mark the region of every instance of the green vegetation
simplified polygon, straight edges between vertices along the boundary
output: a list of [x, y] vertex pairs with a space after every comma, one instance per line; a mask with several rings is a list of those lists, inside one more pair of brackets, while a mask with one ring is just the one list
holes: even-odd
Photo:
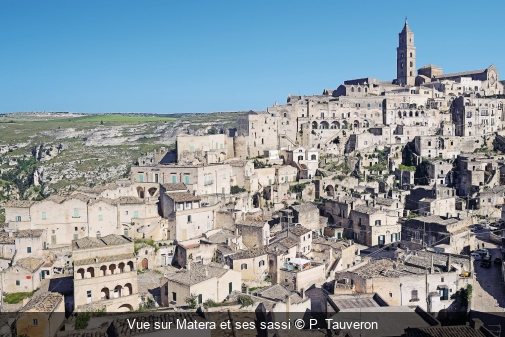
[[197, 303], [196, 296], [192, 295], [185, 299], [185, 303], [187, 304], [188, 308], [192, 309], [196, 309], [197, 307]]
[[31, 292], [27, 292], [9, 293], [5, 294], [4, 298], [4, 302], [10, 304], [16, 304], [22, 302], [22, 301], [25, 297], [29, 297], [29, 298], [33, 296], [34, 292], [33, 291]]
[[[27, 159], [19, 159], [16, 166], [13, 170], [9, 170], [1, 174], [0, 177], [1, 181], [12, 182], [16, 186], [20, 193], [21, 197], [23, 197], [25, 192], [29, 189], [33, 182], [33, 172], [36, 168], [37, 162], [32, 156]], [[40, 192], [40, 186], [38, 191]]]
[[402, 171], [416, 171], [416, 167], [414, 166], [409, 166], [401, 164], [398, 167], [399, 170]]
[[370, 171], [379, 171], [379, 172], [387, 169], [387, 165], [386, 162], [380, 162], [376, 164], [373, 164], [375, 165], [365, 167], [365, 169], [369, 170]]
[[419, 217], [419, 214], [414, 213], [410, 213], [407, 217], [409, 219], [415, 218]]
[[464, 307], [468, 307], [468, 305], [472, 297], [473, 293], [473, 286], [470, 284], [468, 284], [466, 288], [461, 288], [459, 292], [461, 303], [462, 306]]
[[135, 255], [138, 255], [139, 249], [141, 249], [144, 244], [147, 245], [148, 245], [154, 248], [155, 252], [157, 252], [159, 248], [159, 246], [154, 243], [153, 239], [135, 239], [134, 244], [134, 251]]
[[264, 163], [260, 161], [257, 159], [255, 159], [253, 163], [254, 163], [254, 167], [255, 169], [259, 169], [263, 168], [272, 167], [272, 165], [270, 164]]
[[254, 305], [254, 302], [250, 296], [246, 295], [239, 295], [237, 299], [237, 302], [241, 305], [240, 309], [241, 308], [252, 306]]
[[76, 319], [75, 328], [77, 330], [86, 329], [90, 320], [91, 316], [89, 312], [80, 312], [82, 313], [78, 313], [78, 315]]
[[301, 193], [307, 185], [309, 183], [303, 183], [299, 184], [292, 185], [289, 187], [289, 191], [293, 193]]
[[248, 191], [246, 189], [235, 185], [236, 186], [231, 186], [230, 189], [230, 193], [232, 194], [236, 194]]

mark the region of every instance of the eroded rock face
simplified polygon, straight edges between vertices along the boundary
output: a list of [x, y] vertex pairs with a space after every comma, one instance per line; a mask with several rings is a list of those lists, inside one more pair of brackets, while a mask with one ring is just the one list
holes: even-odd
[[60, 143], [61, 144], [55, 145], [50, 145], [42, 144], [34, 148], [33, 155], [36, 160], [40, 162], [44, 162], [52, 159], [57, 156], [60, 152], [64, 150], [64, 145]]

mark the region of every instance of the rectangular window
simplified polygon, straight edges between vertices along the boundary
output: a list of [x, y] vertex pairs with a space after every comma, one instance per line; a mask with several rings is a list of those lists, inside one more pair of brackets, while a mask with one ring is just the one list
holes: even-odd
[[172, 292], [172, 297], [173, 301], [177, 301], [177, 296], [176, 292]]
[[79, 235], [78, 234], [74, 234], [73, 237], [73, 239], [74, 241], [79, 239]]
[[381, 220], [376, 220], [375, 223], [376, 226], [381, 226]]
[[124, 229], [124, 236], [128, 237], [128, 230], [126, 229]]
[[177, 181], [177, 176], [175, 175], [170, 176], [172, 177], [172, 183], [176, 183]]
[[34, 326], [38, 326], [38, 319], [33, 319], [32, 324]]
[[190, 176], [189, 175], [185, 175], [185, 184], [190, 184]]
[[378, 235], [378, 244], [381, 245], [385, 244], [385, 237], [384, 235], [380, 235], [379, 237]]
[[78, 227], [74, 227], [74, 231], [78, 231]]
[[134, 218], [138, 218], [139, 216], [138, 211], [134, 211]]
[[46, 216], [46, 212], [44, 212], [46, 211], [42, 212], [42, 218], [44, 221], [47, 217]]
[[102, 221], [103, 219], [103, 215], [99, 215], [98, 218], [99, 221]]
[[154, 181], [157, 183], [159, 179], [159, 175], [157, 174], [155, 174], [154, 177]]
[[21, 216], [16, 216], [15, 219], [16, 222], [21, 222]]
[[195, 151], [194, 146], [190, 146], [190, 152], [194, 152]]
[[139, 182], [143, 182], [144, 181], [144, 177], [143, 174], [139, 174]]
[[223, 179], [226, 179], [226, 173], [223, 174]]
[[27, 253], [31, 253], [31, 247], [27, 247]]
[[73, 213], [73, 217], [76, 218], [80, 217], [79, 216], [79, 211], [76, 209], [74, 209]]
[[187, 218], [187, 222], [190, 223], [191, 223], [191, 215], [188, 215]]
[[56, 235], [52, 235], [51, 238], [51, 244], [53, 245], [57, 243]]
[[202, 294], [199, 294], [198, 297], [198, 304], [202, 304], [203, 302], [203, 298]]
[[91, 291], [87, 291], [87, 298], [91, 298], [92, 297], [91, 293], [92, 295]]
[[20, 281], [18, 280], [16, 280], [16, 286], [20, 286]]
[[233, 286], [232, 288], [232, 282], [229, 282], [229, 295], [232, 291]]

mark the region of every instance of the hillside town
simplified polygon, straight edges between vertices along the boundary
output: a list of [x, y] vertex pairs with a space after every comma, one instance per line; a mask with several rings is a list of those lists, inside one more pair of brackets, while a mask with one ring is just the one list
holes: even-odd
[[[46, 315], [17, 327], [30, 337], [43, 331], [52, 336], [126, 336], [124, 322], [112, 319], [109, 323], [76, 328], [80, 312], [173, 312], [190, 317], [212, 317], [223, 312], [244, 315], [261, 307], [264, 313], [307, 313], [328, 318], [362, 310], [381, 313], [406, 312], [414, 316], [414, 321], [399, 322], [390, 336], [425, 336], [440, 329], [440, 336], [494, 336], [477, 317], [468, 324], [445, 332], [444, 313], [501, 312], [505, 310], [504, 265], [502, 253], [502, 226], [505, 230], [505, 84], [494, 65], [478, 70], [445, 74], [441, 67], [430, 64], [417, 68], [414, 35], [406, 19], [398, 38], [396, 79], [385, 81], [374, 78], [349, 79], [335, 89], [323, 89], [320, 95], [288, 95], [286, 104], [275, 103], [264, 111], [251, 111], [238, 118], [235, 128], [200, 136], [178, 135], [175, 148], [164, 147], [142, 156], [126, 178], [106, 185], [92, 184], [67, 194], [53, 194], [42, 200], [9, 200], [5, 206], [5, 225], [0, 234], [0, 283], [2, 312], [58, 312], [66, 315]], [[0, 322], [5, 330], [13, 322]]]

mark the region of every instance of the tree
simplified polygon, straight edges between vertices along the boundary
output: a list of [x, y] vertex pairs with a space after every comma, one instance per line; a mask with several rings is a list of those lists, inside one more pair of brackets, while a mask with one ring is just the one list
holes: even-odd
[[237, 299], [238, 303], [242, 306], [239, 308], [243, 308], [246, 307], [251, 306], [255, 303], [254, 302], [250, 296], [246, 295], [239, 295]]
[[197, 307], [197, 302], [196, 297], [195, 295], [191, 295], [185, 299], [185, 303], [187, 304], [188, 308], [192, 309], [196, 309]]

